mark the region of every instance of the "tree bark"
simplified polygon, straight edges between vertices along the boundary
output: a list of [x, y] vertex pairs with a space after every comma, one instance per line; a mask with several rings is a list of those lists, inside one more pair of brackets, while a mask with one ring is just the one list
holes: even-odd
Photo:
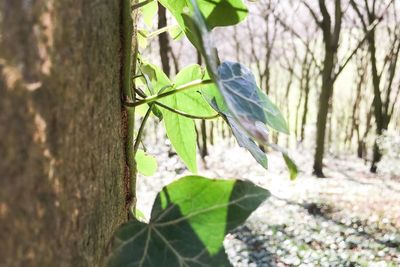
[[[171, 72], [170, 68], [169, 59], [168, 53], [170, 52], [170, 48], [168, 35], [167, 32], [162, 32], [164, 33], [159, 34], [159, 50], [162, 67], [163, 70], [165, 74], [169, 77]], [[166, 27], [167, 25], [166, 8], [159, 3], [158, 4], [158, 28], [160, 29]]]
[[319, 0], [320, 9], [323, 19], [320, 23], [320, 26], [323, 32], [323, 38], [325, 46], [324, 66], [322, 73], [322, 86], [319, 100], [317, 120], [317, 125], [316, 148], [314, 158], [313, 173], [318, 177], [325, 177], [323, 173], [323, 160], [325, 145], [326, 126], [330, 102], [332, 97], [334, 84], [336, 75], [334, 74], [335, 68], [335, 58], [337, 54], [341, 29], [342, 18], [341, 1], [339, 0], [335, 0], [334, 9], [334, 21], [333, 23], [331, 17], [328, 12], [325, 0]]
[[126, 219], [124, 181], [123, 183], [125, 160], [122, 133], [120, 84], [121, 48], [120, 33], [121, 1], [50, 0], [25, 1], [21, 0], [5, 0], [0, 3], [0, 26], [2, 35], [0, 42], [0, 197], [0, 266], [98, 266], [102, 263], [107, 245], [116, 227]]

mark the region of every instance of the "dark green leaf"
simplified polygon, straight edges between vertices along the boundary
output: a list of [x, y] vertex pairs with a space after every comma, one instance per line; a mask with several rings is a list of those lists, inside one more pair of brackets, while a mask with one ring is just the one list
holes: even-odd
[[222, 241], [226, 234], [245, 221], [252, 212], [269, 196], [269, 192], [247, 181], [227, 180], [213, 180], [197, 176], [187, 176], [165, 187], [158, 195], [153, 206], [150, 222], [147, 224], [134, 220], [124, 225], [115, 234], [115, 248], [108, 262], [108, 267], [145, 266], [169, 267], [182, 266], [231, 266], [224, 252]]
[[151, 105], [152, 111], [152, 113], [160, 120], [158, 121], [162, 121], [163, 119], [163, 115], [160, 109], [155, 105]]
[[[220, 26], [227, 26], [236, 24], [242, 21], [247, 17], [248, 11], [242, 0], [197, 0], [197, 3], [202, 14], [205, 18], [207, 25], [210, 29]], [[182, 14], [192, 15], [193, 8], [189, 1], [185, 0], [159, 0], [159, 2], [169, 10], [175, 18], [180, 26], [184, 29], [186, 28], [184, 21], [182, 17]]]

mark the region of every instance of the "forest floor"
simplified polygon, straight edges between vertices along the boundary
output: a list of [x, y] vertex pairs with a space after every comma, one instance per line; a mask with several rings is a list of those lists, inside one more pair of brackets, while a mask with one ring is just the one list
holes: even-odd
[[[204, 161], [200, 160], [199, 173], [208, 177], [230, 177], [247, 179], [269, 190], [272, 196], [253, 213], [243, 226], [236, 229], [225, 238], [224, 246], [233, 266], [349, 266], [400, 266], [400, 180], [381, 175], [369, 174], [368, 167], [363, 161], [352, 156], [326, 157], [325, 173], [328, 178], [320, 179], [311, 175], [312, 159], [311, 154], [303, 151], [292, 152], [292, 156], [301, 170], [295, 182], [290, 180], [280, 154], [274, 153], [268, 154], [269, 170], [265, 170], [256, 163], [246, 151], [236, 146], [221, 145], [210, 147], [210, 154]], [[158, 191], [165, 185], [187, 172], [184, 166], [175, 155], [170, 155], [168, 146], [156, 146], [159, 148], [148, 150], [158, 158], [159, 167], [156, 175], [152, 177], [139, 177], [138, 186], [138, 208], [149, 218], [151, 206]]]

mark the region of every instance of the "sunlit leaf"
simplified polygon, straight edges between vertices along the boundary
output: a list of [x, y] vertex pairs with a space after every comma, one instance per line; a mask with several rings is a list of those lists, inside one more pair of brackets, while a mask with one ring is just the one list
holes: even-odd
[[[207, 86], [201, 85], [196, 88], [192, 88], [191, 90], [182, 92], [174, 95], [176, 98], [177, 107], [176, 108], [189, 114], [199, 116], [212, 116], [216, 114], [216, 113], [210, 106], [206, 101], [199, 91]], [[174, 80], [174, 85], [179, 86], [197, 80], [201, 80], [205, 74], [202, 69], [198, 64], [194, 64], [186, 67], [179, 72], [176, 76]]]
[[213, 180], [198, 176], [187, 176], [165, 187], [158, 195], [153, 206], [150, 222], [147, 224], [134, 220], [122, 226], [115, 234], [115, 248], [108, 261], [107, 267], [149, 266], [231, 266], [223, 249], [223, 241], [226, 234], [244, 222], [253, 211], [269, 196], [269, 192], [247, 181], [227, 180]]
[[171, 85], [171, 82], [167, 76], [163, 71], [162, 69], [155, 65], [147, 62], [143, 61], [140, 66], [140, 69], [142, 73], [145, 77], [140, 78], [145, 85], [146, 83], [146, 88], [149, 92], [147, 93], [154, 94], [158, 93], [161, 89], [166, 87], [167, 86]]
[[[247, 17], [248, 11], [245, 5], [242, 0], [197, 0], [197, 3], [201, 12], [205, 18], [207, 25], [210, 29], [220, 26], [227, 26], [236, 24], [242, 21]], [[193, 8], [189, 1], [185, 0], [159, 0], [159, 2], [169, 10], [183, 29], [185, 29], [185, 25], [182, 16], [183, 13], [186, 13], [190, 15], [193, 10]]]
[[142, 49], [146, 48], [148, 44], [147, 36], [147, 32], [144, 30], [139, 30], [137, 35], [137, 39], [139, 47]]
[[179, 25], [175, 25], [171, 27], [168, 30], [168, 32], [170, 36], [172, 39], [177, 41], [181, 39], [185, 35], [183, 31]]
[[288, 169], [290, 174], [290, 179], [293, 180], [297, 177], [298, 173], [298, 169], [296, 164], [294, 162], [287, 154], [284, 153], [282, 154]]
[[135, 211], [135, 213], [134, 214], [136, 219], [141, 222], [146, 222], [146, 220], [145, 216], [143, 212], [136, 208]]
[[154, 18], [157, 13], [158, 9], [158, 5], [157, 1], [154, 1], [150, 2], [145, 5], [140, 9], [142, 14], [144, 23], [150, 28], [153, 26], [153, 22]]
[[152, 176], [155, 172], [157, 169], [157, 163], [156, 159], [152, 156], [146, 154], [143, 150], [139, 149], [136, 154], [135, 158], [138, 172], [145, 176]]
[[269, 148], [270, 147], [276, 151], [281, 152], [290, 175], [290, 179], [293, 180], [297, 177], [298, 173], [298, 168], [294, 161], [292, 160], [287, 151], [283, 148], [275, 144], [269, 144]]
[[[191, 172], [196, 173], [197, 171], [196, 146], [196, 135], [194, 121], [191, 119], [182, 116], [167, 110], [163, 110], [163, 117], [167, 135], [172, 145], [179, 156]], [[165, 98], [167, 105], [172, 108], [177, 109], [179, 106], [177, 102], [177, 98], [174, 96], [170, 96], [172, 97]]]

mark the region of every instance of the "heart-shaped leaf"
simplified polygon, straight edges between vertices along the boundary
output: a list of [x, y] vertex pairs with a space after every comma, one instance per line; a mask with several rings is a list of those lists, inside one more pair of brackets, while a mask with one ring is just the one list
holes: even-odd
[[152, 28], [153, 24], [153, 20], [158, 10], [158, 5], [157, 1], [151, 1], [143, 6], [140, 10], [141, 14], [142, 14], [144, 23], [150, 28]]
[[[193, 89], [189, 91], [184, 91], [174, 95], [177, 99], [178, 106], [177, 109], [178, 109], [192, 115], [205, 117], [210, 116], [216, 115], [216, 113], [210, 106], [204, 98], [199, 91], [207, 86], [198, 85], [198, 87]], [[204, 73], [201, 67], [197, 64], [193, 64], [188, 66], [184, 68], [175, 76], [174, 81], [174, 86], [176, 87], [182, 85], [187, 84], [193, 81], [200, 80], [204, 77]]]
[[236, 139], [239, 145], [244, 148], [247, 149], [260, 165], [266, 169], [268, 169], [268, 160], [266, 155], [264, 151], [262, 151], [258, 145], [241, 129], [232, 117], [227, 117], [228, 124], [229, 124], [232, 130], [232, 132]]
[[[205, 18], [207, 26], [211, 29], [220, 26], [227, 26], [236, 24], [242, 21], [247, 17], [248, 11], [245, 5], [242, 0], [197, 0], [197, 4], [202, 14]], [[193, 11], [193, 8], [190, 1], [184, 0], [158, 0], [162, 5], [168, 9], [175, 18], [180, 26], [184, 29], [187, 28], [181, 15], [184, 14], [191, 15]]]
[[[232, 130], [232, 132], [240, 146], [248, 150], [260, 165], [267, 169], [268, 165], [267, 158], [263, 150], [262, 151], [255, 141], [238, 123], [232, 115], [231, 111], [228, 108], [222, 96], [217, 88], [216, 84], [211, 84], [201, 91], [207, 101], [221, 116], [225, 120]], [[298, 173], [298, 169], [297, 166], [287, 153], [287, 151], [275, 144], [268, 143], [264, 144], [269, 146], [276, 151], [281, 152], [290, 174], [291, 180], [295, 179]], [[260, 129], [266, 129], [259, 125]], [[264, 136], [269, 133], [264, 132]]]
[[249, 69], [240, 63], [230, 62], [224, 62], [218, 67], [219, 88], [229, 109], [237, 121], [241, 126], [245, 130], [258, 141], [266, 144], [268, 141], [265, 134], [267, 130], [262, 127], [264, 123], [275, 129], [288, 134], [286, 123], [280, 111], [257, 86], [254, 76]]
[[135, 159], [137, 164], [137, 168], [138, 172], [145, 176], [152, 176], [155, 172], [157, 169], [157, 163], [156, 159], [152, 156], [146, 154], [143, 150], [139, 149], [136, 154]]
[[115, 234], [115, 249], [108, 262], [108, 267], [145, 266], [231, 266], [223, 249], [223, 240], [226, 234], [244, 222], [253, 211], [269, 196], [269, 192], [247, 181], [229, 180], [213, 180], [198, 176], [187, 176], [165, 187], [158, 195], [153, 206], [150, 222], [147, 224], [134, 220], [122, 226]]
[[[196, 146], [196, 135], [194, 122], [192, 119], [184, 117], [180, 115], [170, 111], [163, 109], [162, 112], [167, 135], [172, 145], [179, 156], [191, 172], [196, 173], [197, 171]], [[165, 98], [165, 102], [168, 106], [175, 109], [178, 109], [179, 105], [176, 97], [173, 96]]]

